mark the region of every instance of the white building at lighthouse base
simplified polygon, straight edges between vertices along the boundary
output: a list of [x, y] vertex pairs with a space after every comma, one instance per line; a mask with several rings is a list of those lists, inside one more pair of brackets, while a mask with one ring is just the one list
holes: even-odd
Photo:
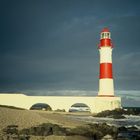
[[22, 94], [16, 94], [1, 93], [0, 96], [0, 105], [6, 105], [18, 107], [28, 109], [30, 109], [34, 104], [41, 103], [47, 104], [53, 109], [51, 110], [64, 109], [67, 113], [72, 106], [73, 105], [77, 103], [82, 103], [87, 105], [90, 109], [91, 113], [98, 113], [102, 111], [109, 110], [113, 110], [117, 108], [121, 108], [121, 98], [119, 97], [103, 97], [95, 96], [91, 97], [85, 96], [29, 96]]

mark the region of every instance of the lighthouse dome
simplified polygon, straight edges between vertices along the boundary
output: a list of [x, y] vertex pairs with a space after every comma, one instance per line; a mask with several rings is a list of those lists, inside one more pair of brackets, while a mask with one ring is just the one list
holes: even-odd
[[103, 29], [101, 32], [109, 32], [109, 29], [106, 27], [104, 28]]

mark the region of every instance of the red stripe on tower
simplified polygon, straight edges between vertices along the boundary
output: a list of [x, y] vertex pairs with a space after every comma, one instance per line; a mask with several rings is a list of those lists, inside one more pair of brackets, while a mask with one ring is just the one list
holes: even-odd
[[101, 63], [100, 66], [100, 78], [99, 76], [100, 79], [107, 78], [113, 78], [112, 69], [112, 63]]
[[111, 39], [101, 39], [100, 42], [100, 47], [103, 47], [110, 46], [108, 47], [112, 46]]

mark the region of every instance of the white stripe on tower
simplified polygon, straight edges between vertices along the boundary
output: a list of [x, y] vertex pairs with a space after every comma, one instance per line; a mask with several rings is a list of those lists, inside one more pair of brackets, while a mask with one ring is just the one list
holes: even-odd
[[99, 85], [99, 91], [98, 96], [114, 96], [114, 85], [113, 81], [112, 66], [112, 44], [110, 36], [111, 36], [109, 30], [106, 28], [105, 27], [101, 33], [100, 43], [99, 47], [100, 57], [100, 68]]
[[109, 63], [112, 63], [112, 48], [108, 47], [104, 47], [100, 49], [99, 48], [100, 56], [100, 64], [103, 63], [107, 63], [105, 62]]

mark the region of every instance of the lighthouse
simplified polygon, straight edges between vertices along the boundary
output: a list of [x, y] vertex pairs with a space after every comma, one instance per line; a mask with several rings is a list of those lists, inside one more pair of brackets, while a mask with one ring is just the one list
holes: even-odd
[[100, 43], [98, 47], [99, 49], [100, 58], [100, 62], [99, 79], [99, 89], [98, 96], [109, 97], [113, 97], [114, 95], [114, 86], [113, 79], [112, 62], [112, 53], [113, 47], [111, 38], [111, 34], [108, 28], [105, 28], [101, 31], [100, 36]]
[[108, 28], [105, 28], [101, 31], [100, 36], [100, 42], [98, 46], [100, 58], [99, 60], [100, 64], [99, 69], [99, 87], [98, 96], [94, 97], [96, 98], [95, 101], [94, 105], [97, 113], [98, 112], [99, 112], [107, 110], [113, 110], [117, 108], [121, 108], [121, 97], [115, 96], [114, 95], [114, 88], [113, 73], [112, 58], [113, 44], [111, 38], [111, 34]]

